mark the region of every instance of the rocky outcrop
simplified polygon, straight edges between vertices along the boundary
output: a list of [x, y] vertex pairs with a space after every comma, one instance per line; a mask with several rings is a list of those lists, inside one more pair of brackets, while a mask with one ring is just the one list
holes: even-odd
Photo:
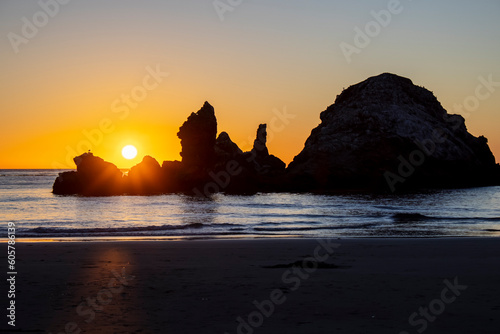
[[232, 159], [236, 159], [242, 155], [243, 151], [230, 139], [229, 135], [225, 132], [221, 132], [216, 140], [215, 148], [216, 160], [219, 165], [223, 164]]
[[164, 172], [162, 168], [156, 160], [150, 156], [145, 156], [141, 162], [130, 169], [127, 180], [128, 184], [128, 193], [133, 194], [153, 194], [162, 193], [165, 188]]
[[216, 163], [216, 156], [215, 149], [217, 130], [217, 121], [215, 115], [214, 108], [206, 101], [202, 108], [197, 112], [190, 115], [180, 128], [177, 135], [181, 142], [182, 149], [180, 153], [182, 158], [181, 165], [181, 169], [177, 174], [178, 179], [174, 182], [181, 186], [181, 191], [189, 192], [193, 188], [206, 183], [210, 180], [209, 172], [213, 169]]
[[214, 109], [208, 102], [205, 102], [202, 108], [197, 113], [192, 113], [180, 128], [177, 135], [181, 142], [182, 150], [180, 154], [182, 158], [182, 162], [185, 168], [203, 171], [211, 169], [215, 162], [215, 149], [217, 130], [217, 121], [215, 116]]
[[262, 175], [270, 175], [275, 176], [280, 174], [284, 172], [286, 168], [286, 164], [280, 159], [274, 156], [269, 154], [267, 146], [267, 124], [260, 124], [257, 130], [256, 138], [252, 149], [250, 152], [246, 152], [245, 155], [246, 160], [252, 164], [252, 168], [257, 174]]
[[448, 115], [431, 91], [414, 85], [411, 80], [386, 73], [368, 79], [345, 90], [338, 96], [334, 104], [321, 113], [321, 124], [312, 131], [301, 153], [296, 156], [288, 168], [289, 181], [295, 190], [327, 190], [343, 188], [382, 189], [393, 191], [418, 187], [450, 187], [489, 184], [498, 173], [498, 167], [484, 137], [477, 138], [468, 133], [462, 117], [458, 115]]
[[183, 183], [183, 179], [185, 176], [185, 171], [184, 173], [182, 162], [175, 160], [177, 161], [165, 161], [162, 163], [163, 179], [163, 193], [169, 193], [184, 192], [185, 186]]
[[269, 153], [267, 146], [267, 124], [259, 125], [252, 150], [243, 153], [226, 132], [221, 132], [217, 138], [217, 122], [214, 109], [207, 101], [197, 113], [192, 113], [180, 128], [178, 134], [182, 148], [182, 161], [164, 161], [161, 167], [154, 158], [147, 156], [125, 176], [116, 166], [90, 153], [82, 154], [74, 159], [78, 170], [59, 174], [52, 188], [55, 194], [77, 194], [91, 196], [130, 194], [145, 195], [178, 192], [208, 196], [215, 192], [250, 194], [257, 192], [290, 191], [327, 191], [351, 189], [396, 191], [424, 187], [455, 187], [500, 184], [500, 171], [484, 137], [475, 137], [468, 132], [463, 118], [458, 115], [449, 115], [430, 91], [414, 85], [409, 79], [386, 73], [368, 79], [345, 90], [337, 97], [335, 103], [320, 114], [321, 124], [312, 131], [303, 149], [287, 168], [284, 162]]
[[257, 134], [251, 151], [243, 153], [236, 144], [232, 142], [227, 134], [221, 133], [217, 141], [216, 151], [221, 152], [219, 155], [222, 159], [218, 160], [216, 172], [212, 174], [212, 179], [216, 179], [218, 176], [225, 175], [227, 180], [226, 184], [221, 184], [222, 191], [227, 193], [246, 194], [250, 194], [258, 192], [279, 190], [279, 177], [284, 174], [286, 166], [279, 158], [269, 154], [266, 144], [267, 140], [267, 135], [266, 124], [260, 124], [257, 130]]
[[253, 147], [251, 151], [251, 153], [255, 155], [256, 157], [260, 157], [264, 158], [270, 155], [269, 154], [266, 144], [267, 144], [267, 124], [260, 124], [257, 130], [256, 138], [254, 141]]
[[101, 158], [95, 156], [89, 152], [73, 158], [77, 167], [77, 171], [66, 172], [62, 173], [57, 177], [53, 186], [53, 192], [56, 194], [78, 194], [88, 196], [104, 196], [115, 195], [124, 193], [126, 189], [123, 174], [116, 166], [111, 163], [105, 161]]
[[76, 171], [69, 171], [60, 173], [59, 174], [55, 181], [53, 185], [53, 193], [59, 195], [74, 195], [82, 193], [82, 188], [83, 190], [82, 184], [80, 180]]

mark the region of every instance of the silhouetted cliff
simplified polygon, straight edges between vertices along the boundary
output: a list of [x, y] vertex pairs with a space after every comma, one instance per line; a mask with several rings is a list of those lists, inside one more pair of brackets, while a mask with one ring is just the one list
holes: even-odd
[[344, 188], [387, 190], [394, 191], [419, 187], [454, 187], [491, 184], [498, 181], [498, 167], [484, 137], [477, 138], [468, 133], [462, 115], [448, 115], [431, 91], [414, 85], [411, 80], [393, 74], [385, 73], [352, 86], [342, 92], [333, 104], [320, 114], [321, 124], [312, 131], [301, 153], [296, 156], [288, 168], [288, 173], [293, 190], [326, 190]]

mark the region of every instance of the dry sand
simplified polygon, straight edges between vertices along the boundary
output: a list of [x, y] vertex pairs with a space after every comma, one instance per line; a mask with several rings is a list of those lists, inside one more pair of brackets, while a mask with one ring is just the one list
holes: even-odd
[[[16, 329], [20, 331], [63, 333], [347, 333], [498, 333], [500, 326], [500, 238], [453, 238], [449, 239], [340, 239], [325, 241], [306, 239], [148, 241], [17, 243]], [[1, 328], [13, 333], [4, 314]], [[4, 255], [0, 261], [7, 262]]]

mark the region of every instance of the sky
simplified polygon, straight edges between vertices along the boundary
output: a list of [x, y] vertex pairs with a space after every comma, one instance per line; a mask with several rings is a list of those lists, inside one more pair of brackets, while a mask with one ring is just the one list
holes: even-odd
[[[319, 113], [332, 104], [342, 89], [380, 73], [389, 72], [410, 78], [416, 84], [432, 90], [447, 111], [465, 116], [467, 129], [475, 136], [485, 135], [498, 162], [500, 155], [500, 19], [500, 1], [430, 0], [341, 1], [337, 0], [184, 0], [175, 1], [84, 0], [1, 0], [0, 8], [0, 168], [75, 168], [71, 158], [88, 150], [123, 169], [139, 163], [144, 155], [151, 155], [159, 161], [180, 159], [180, 142], [176, 135], [183, 122], [207, 101], [214, 106], [220, 132], [225, 130], [243, 150], [250, 150], [259, 123], [268, 123], [268, 150], [288, 164], [301, 150], [312, 129], [320, 123]], [[135, 145], [139, 153], [135, 159], [127, 160], [120, 155], [124, 145]]]

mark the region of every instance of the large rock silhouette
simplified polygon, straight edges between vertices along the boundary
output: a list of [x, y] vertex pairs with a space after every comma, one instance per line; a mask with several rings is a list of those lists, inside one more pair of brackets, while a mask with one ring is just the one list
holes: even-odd
[[180, 128], [177, 135], [181, 141], [182, 150], [180, 154], [182, 158], [182, 162], [185, 168], [203, 171], [211, 169], [215, 162], [215, 148], [217, 132], [217, 121], [215, 115], [214, 108], [206, 101], [202, 107], [197, 113], [192, 113]]
[[462, 115], [448, 115], [431, 91], [414, 85], [411, 80], [393, 74], [385, 73], [378, 76], [372, 77], [345, 90], [338, 96], [334, 104], [321, 113], [321, 124], [312, 131], [301, 153], [294, 158], [288, 169], [289, 180], [294, 190], [328, 190], [346, 188], [388, 190], [392, 191], [420, 187], [450, 187], [491, 184], [498, 181], [498, 167], [484, 137], [477, 138], [467, 132]]
[[[217, 121], [215, 115], [214, 108], [206, 101], [202, 107], [197, 113], [192, 113], [179, 129], [177, 135], [181, 142], [182, 149], [180, 153], [182, 160], [180, 165], [176, 165], [181, 169], [174, 169], [177, 179], [176, 184], [180, 186], [179, 191], [188, 192], [192, 189], [210, 181], [209, 172], [213, 169], [216, 162], [216, 156], [215, 149], [217, 130]], [[164, 165], [175, 166], [166, 161]]]
[[118, 195], [124, 193], [126, 190], [123, 174], [114, 164], [105, 161], [101, 158], [95, 156], [89, 152], [73, 158], [77, 167], [77, 171], [72, 171], [60, 173], [56, 179], [53, 186], [53, 192], [56, 194], [78, 194], [86, 196], [103, 196]]
[[335, 103], [320, 114], [321, 124], [312, 131], [303, 148], [286, 169], [284, 162], [269, 153], [267, 146], [267, 124], [259, 124], [252, 150], [244, 153], [225, 131], [217, 135], [217, 122], [214, 109], [207, 101], [198, 112], [191, 114], [179, 129], [178, 136], [181, 141], [181, 161], [164, 161], [161, 167], [153, 157], [147, 156], [125, 176], [116, 166], [90, 153], [84, 153], [74, 159], [78, 170], [61, 173], [53, 184], [54, 194], [97, 196], [127, 194], [145, 195], [178, 192], [208, 196], [215, 192], [250, 194], [257, 192], [292, 191], [333, 191], [350, 189], [376, 191], [396, 191], [427, 187], [456, 187], [500, 184], [500, 169], [488, 146], [486, 138], [472, 136], [466, 129], [463, 117], [448, 114], [430, 91], [414, 85], [411, 80], [393, 74], [384, 73], [350, 87], [337, 96]]
[[150, 156], [145, 156], [141, 162], [130, 169], [127, 180], [128, 184], [127, 185], [128, 193], [135, 194], [155, 194], [164, 192], [165, 188], [165, 174], [156, 159]]

